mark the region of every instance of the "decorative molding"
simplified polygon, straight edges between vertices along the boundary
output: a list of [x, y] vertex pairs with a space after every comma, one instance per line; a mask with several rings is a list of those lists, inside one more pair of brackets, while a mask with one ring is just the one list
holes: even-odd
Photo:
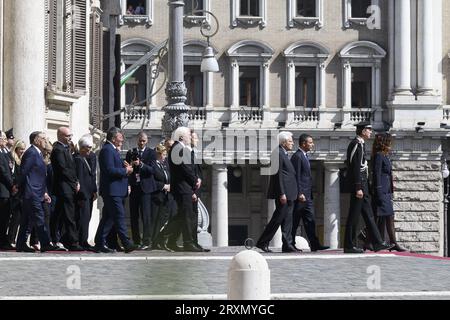
[[[362, 26], [366, 26], [367, 24], [368, 19], [366, 18], [351, 17], [352, 7], [352, 1], [354, 0], [343, 0], [344, 12], [344, 23], [343, 21], [344, 28], [350, 28], [353, 26], [359, 27]], [[378, 0], [372, 0], [371, 3], [372, 6], [379, 5], [379, 4]]]
[[258, 26], [258, 25], [263, 28], [267, 26], [267, 5], [266, 0], [259, 0], [259, 16], [240, 16], [240, 2], [244, 0], [232, 0], [232, 4], [231, 8], [232, 12], [231, 17], [231, 27], [237, 27], [241, 25], [249, 27]]
[[121, 0], [121, 7], [122, 13], [119, 17], [119, 23], [120, 25], [131, 24], [129, 25], [137, 24], [141, 24], [145, 25], [149, 28], [152, 24], [153, 26], [154, 18], [154, 5], [153, 0], [145, 0], [147, 13], [144, 15], [127, 15], [127, 0]]
[[[210, 16], [206, 14], [202, 15], [184, 15], [183, 19], [184, 19], [185, 24], [189, 26], [198, 26], [205, 25], [209, 26], [210, 24]], [[210, 11], [210, 1], [212, 0], [199, 0], [203, 2], [203, 8], [202, 10], [206, 11]]]
[[315, 0], [316, 4], [316, 13], [314, 17], [309, 17], [297, 16], [297, 0], [288, 0], [288, 27], [293, 28], [297, 26], [322, 28], [324, 24], [323, 0]]

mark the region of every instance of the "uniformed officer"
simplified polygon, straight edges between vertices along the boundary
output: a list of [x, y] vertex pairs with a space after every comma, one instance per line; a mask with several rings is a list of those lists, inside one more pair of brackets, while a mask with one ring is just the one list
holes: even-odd
[[360, 217], [362, 215], [369, 233], [370, 239], [373, 245], [374, 251], [378, 251], [391, 248], [392, 246], [385, 243], [381, 237], [375, 222], [372, 210], [369, 192], [368, 177], [368, 165], [365, 156], [365, 141], [371, 138], [372, 130], [372, 125], [368, 122], [364, 121], [356, 124], [356, 137], [350, 143], [347, 150], [348, 179], [347, 181], [350, 185], [351, 194], [349, 214], [347, 220], [345, 236], [344, 249], [344, 253], [363, 253], [364, 250], [355, 246], [355, 238], [357, 234]]

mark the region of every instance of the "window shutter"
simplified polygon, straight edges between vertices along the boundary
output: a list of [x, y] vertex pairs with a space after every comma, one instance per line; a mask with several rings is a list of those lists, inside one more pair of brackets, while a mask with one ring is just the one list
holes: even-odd
[[68, 92], [72, 92], [73, 85], [72, 82], [72, 30], [75, 23], [75, 17], [72, 15], [74, 14], [72, 6], [72, 0], [64, 0], [64, 6], [65, 4], [64, 11], [64, 76], [63, 91]]
[[56, 70], [57, 48], [56, 42], [57, 40], [57, 0], [45, 0], [45, 15], [46, 19], [45, 24], [45, 67], [46, 65], [45, 79], [47, 86], [52, 89], [56, 89]]
[[91, 117], [90, 122], [95, 128], [99, 128], [101, 125], [102, 111], [103, 97], [102, 99], [103, 77], [102, 67], [103, 65], [103, 25], [100, 20], [100, 15], [96, 13], [91, 13], [90, 48], [91, 57], [90, 62], [90, 113]]
[[87, 0], [72, 0], [74, 5], [74, 13], [75, 17], [74, 26], [72, 29], [72, 44], [73, 62], [72, 83], [74, 92], [82, 92], [86, 91], [86, 48], [87, 44], [86, 40], [87, 30]]

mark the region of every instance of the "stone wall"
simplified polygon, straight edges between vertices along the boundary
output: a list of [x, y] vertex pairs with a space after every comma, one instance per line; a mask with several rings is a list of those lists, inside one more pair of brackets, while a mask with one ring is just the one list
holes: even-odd
[[443, 217], [443, 181], [440, 162], [434, 161], [393, 161], [394, 179], [394, 204], [397, 236], [399, 243], [413, 252], [441, 255], [443, 251], [443, 244], [441, 240], [443, 231], [441, 225]]

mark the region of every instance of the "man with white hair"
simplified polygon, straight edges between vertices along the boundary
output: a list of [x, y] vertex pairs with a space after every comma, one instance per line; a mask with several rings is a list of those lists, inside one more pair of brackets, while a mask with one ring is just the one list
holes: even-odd
[[89, 223], [91, 218], [93, 203], [97, 198], [96, 170], [97, 166], [95, 153], [92, 152], [93, 144], [93, 137], [89, 134], [82, 136], [78, 142], [79, 152], [74, 157], [76, 168], [77, 177], [80, 184], [80, 190], [77, 194], [76, 199], [76, 211], [79, 222], [78, 224], [79, 228], [79, 243], [86, 251], [94, 251], [94, 249], [88, 242]]
[[[169, 222], [162, 235], [164, 239], [161, 247], [168, 251], [177, 251], [204, 252], [201, 248], [195, 245], [192, 224], [193, 214], [193, 203], [192, 198], [195, 191], [201, 187], [201, 181], [195, 174], [194, 165], [191, 158], [191, 151], [189, 147], [191, 143], [191, 130], [186, 127], [180, 127], [174, 131], [172, 138], [175, 142], [169, 155], [169, 163], [171, 175], [171, 190], [177, 204], [177, 213]], [[183, 237], [183, 248], [178, 247], [176, 243], [179, 234], [181, 230]]]
[[272, 157], [278, 157], [278, 171], [270, 177], [269, 187], [267, 197], [269, 199], [275, 199], [276, 208], [270, 221], [266, 226], [256, 245], [260, 249], [265, 252], [272, 252], [269, 248], [269, 244], [281, 224], [283, 245], [282, 252], [297, 252], [292, 245], [292, 219], [294, 203], [298, 195], [297, 185], [295, 177], [295, 169], [289, 159], [288, 155], [288, 151], [292, 150], [294, 144], [291, 132], [280, 132], [278, 136], [279, 147], [273, 151]]

